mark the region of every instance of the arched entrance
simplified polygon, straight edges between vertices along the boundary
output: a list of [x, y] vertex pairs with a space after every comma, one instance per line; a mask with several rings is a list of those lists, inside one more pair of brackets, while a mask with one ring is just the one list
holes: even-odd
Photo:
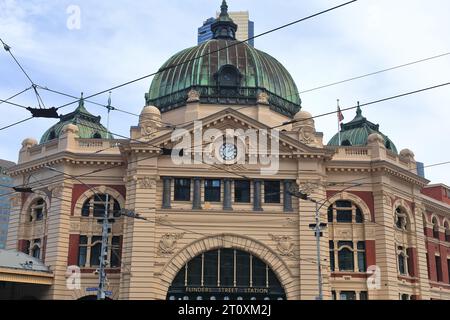
[[249, 253], [235, 249], [219, 249], [203, 253], [188, 262], [177, 274], [168, 290], [167, 299], [170, 300], [285, 300], [286, 296], [285, 292], [280, 282], [274, 272], [268, 265], [258, 258]]

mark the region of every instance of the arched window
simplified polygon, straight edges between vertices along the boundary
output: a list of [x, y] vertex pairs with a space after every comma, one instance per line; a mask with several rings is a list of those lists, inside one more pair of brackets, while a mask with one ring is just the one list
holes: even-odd
[[220, 87], [238, 87], [240, 84], [242, 76], [239, 71], [235, 66], [231, 65], [225, 65], [221, 67], [216, 76], [217, 78], [217, 82]]
[[49, 135], [49, 140], [53, 140], [56, 139], [56, 132], [53, 130], [52, 130]]
[[405, 209], [401, 207], [397, 207], [395, 211], [395, 224], [397, 228], [403, 230], [407, 230], [409, 229], [409, 225], [407, 217], [407, 214]]
[[351, 222], [360, 223], [364, 223], [364, 216], [362, 210], [355, 204], [352, 201], [342, 200], [337, 201], [328, 208], [328, 221], [331, 222], [335, 221], [339, 223], [353, 223]]
[[436, 217], [433, 217], [432, 221], [433, 229], [433, 236], [435, 239], [439, 239], [439, 223]]
[[330, 264], [331, 272], [335, 271], [335, 256], [337, 255], [339, 271], [352, 272], [366, 272], [367, 267], [366, 258], [366, 248], [364, 241], [337, 241], [337, 250], [334, 241], [329, 241]]
[[203, 300], [235, 300], [240, 299], [249, 300], [253, 298], [256, 300], [263, 300], [268, 297], [272, 300], [279, 298], [285, 299], [285, 292], [276, 275], [268, 265], [258, 258], [244, 251], [233, 249], [221, 249], [217, 250], [209, 251], [199, 255], [187, 263], [178, 273], [172, 283], [166, 298], [169, 299], [173, 296], [177, 299], [181, 297], [188, 297], [187, 300], [195, 300], [201, 291]]
[[354, 270], [354, 263], [353, 246], [353, 242], [351, 241], [339, 241], [338, 244], [338, 255], [339, 271], [349, 271], [353, 272]]
[[401, 276], [402, 275], [408, 275], [408, 258], [407, 251], [404, 247], [400, 246], [397, 249], [398, 266], [398, 270]]
[[[82, 207], [81, 214], [84, 217], [94, 216], [95, 217], [103, 217], [105, 213], [105, 209], [107, 194], [97, 194], [85, 201]], [[108, 209], [108, 217], [112, 215], [112, 216], [117, 218], [121, 216], [121, 208], [119, 202], [110, 195], [109, 194]]]
[[95, 132], [92, 137], [94, 139], [102, 139], [102, 137], [100, 133], [99, 132]]
[[[445, 233], [445, 240], [446, 242], [450, 242], [450, 230], [448, 222], [447, 221], [444, 223]], [[449, 267], [450, 269], [450, 266]]]
[[34, 257], [34, 258], [41, 259], [41, 240], [39, 239], [35, 239], [32, 244], [31, 246], [30, 255]]
[[29, 220], [30, 222], [37, 221], [41, 221], [45, 218], [46, 214], [46, 204], [44, 200], [45, 199], [39, 198], [35, 200], [34, 200], [30, 207], [29, 212]]

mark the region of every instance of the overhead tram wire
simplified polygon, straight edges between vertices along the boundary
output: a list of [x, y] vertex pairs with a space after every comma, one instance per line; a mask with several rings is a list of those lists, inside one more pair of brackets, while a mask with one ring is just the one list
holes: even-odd
[[[179, 63], [168, 66], [159, 70], [155, 72], [129, 81], [113, 87], [94, 94], [90, 95], [86, 97], [88, 99], [123, 87], [140, 81], [156, 75], [164, 71], [201, 59], [205, 57], [249, 41], [294, 25], [301, 22], [308, 20], [321, 15], [338, 9], [358, 1], [359, 0], [352, 0], [319, 12], [283, 25], [254, 36], [247, 39], [243, 41], [236, 41], [235, 43], [231, 44], [219, 49], [210, 52]], [[64, 108], [73, 104], [77, 102], [78, 100], [65, 104], [57, 108], [58, 110]]]
[[339, 81], [316, 87], [307, 90], [301, 91], [297, 94], [302, 94], [311, 92], [337, 85], [349, 82], [367, 77], [380, 74], [383, 73], [397, 69], [413, 65], [424, 62], [443, 57], [448, 56], [450, 55], [450, 51], [445, 53], [441, 54], [422, 59], [403, 64], [388, 68], [369, 73]]
[[28, 121], [34, 118], [35, 117], [30, 117], [25, 119], [14, 123], [0, 128], [0, 131], [3, 131], [4, 130], [20, 124]]
[[31, 87], [29, 87], [25, 89], [4, 100], [0, 100], [0, 104], [5, 103], [6, 103], [17, 106], [18, 107], [26, 109], [26, 107], [18, 104], [11, 103], [10, 100], [11, 100], [26, 92], [31, 89], [33, 88]]
[[[377, 100], [372, 101], [365, 103], [356, 105], [356, 106], [345, 108], [340, 109], [340, 113], [341, 112], [350, 110], [355, 109], [359, 107], [363, 107], [372, 105], [392, 100], [419, 93], [439, 88], [450, 85], [450, 82], [446, 82], [441, 84], [404, 93]], [[314, 116], [308, 118], [289, 121], [282, 124], [269, 128], [274, 129], [286, 126], [292, 124], [322, 117], [335, 114], [339, 112], [339, 111], [335, 110], [335, 111], [325, 113]]]

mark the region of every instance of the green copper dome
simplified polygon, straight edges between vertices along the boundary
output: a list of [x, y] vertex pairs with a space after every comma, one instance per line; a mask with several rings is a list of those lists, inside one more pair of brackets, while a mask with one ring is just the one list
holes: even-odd
[[221, 6], [221, 14], [211, 28], [214, 35], [213, 39], [194, 47], [186, 49], [172, 56], [161, 68], [159, 73], [153, 78], [149, 93], [145, 95], [147, 104], [157, 106], [163, 113], [186, 104], [189, 91], [194, 90], [199, 94], [200, 103], [223, 104], [227, 105], [240, 104], [256, 104], [258, 95], [263, 92], [268, 94], [270, 106], [273, 110], [288, 116], [292, 117], [300, 110], [301, 104], [297, 87], [292, 77], [283, 65], [270, 55], [254, 48], [246, 43], [235, 40], [235, 35], [237, 27], [228, 15], [226, 1]]
[[61, 116], [61, 120], [46, 131], [39, 142], [42, 144], [60, 137], [63, 128], [68, 124], [73, 124], [78, 126], [79, 132], [78, 134], [80, 138], [91, 139], [113, 139], [113, 137], [107, 130], [100, 122], [101, 118], [100, 116], [96, 117], [87, 111], [84, 106], [84, 101], [81, 97], [79, 105], [75, 111], [69, 114]]
[[384, 139], [384, 143], [387, 149], [397, 154], [398, 152], [393, 142], [385, 135], [379, 131], [379, 125], [371, 122], [362, 116], [362, 112], [360, 107], [358, 105], [356, 117], [350, 122], [345, 124], [341, 124], [340, 139], [341, 143], [339, 143], [339, 134], [337, 134], [329, 141], [328, 146], [366, 146], [368, 141], [368, 137], [373, 133], [377, 133], [381, 135]]

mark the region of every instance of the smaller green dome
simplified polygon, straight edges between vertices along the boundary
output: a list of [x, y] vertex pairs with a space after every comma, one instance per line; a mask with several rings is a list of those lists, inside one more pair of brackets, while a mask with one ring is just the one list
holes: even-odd
[[380, 134], [384, 140], [385, 147], [393, 153], [398, 154], [397, 148], [392, 141], [385, 135], [379, 131], [379, 125], [371, 122], [362, 116], [362, 111], [358, 104], [356, 116], [353, 120], [345, 124], [341, 124], [340, 138], [338, 132], [328, 143], [329, 146], [366, 146], [368, 141], [369, 136], [374, 133]]
[[77, 125], [79, 132], [79, 138], [90, 139], [114, 139], [114, 138], [101, 123], [101, 116], [95, 116], [88, 112], [84, 106], [84, 100], [81, 96], [77, 109], [71, 113], [60, 117], [60, 121], [47, 130], [42, 137], [39, 144], [43, 144], [52, 140], [59, 138], [62, 132], [62, 130], [66, 125], [71, 124]]

